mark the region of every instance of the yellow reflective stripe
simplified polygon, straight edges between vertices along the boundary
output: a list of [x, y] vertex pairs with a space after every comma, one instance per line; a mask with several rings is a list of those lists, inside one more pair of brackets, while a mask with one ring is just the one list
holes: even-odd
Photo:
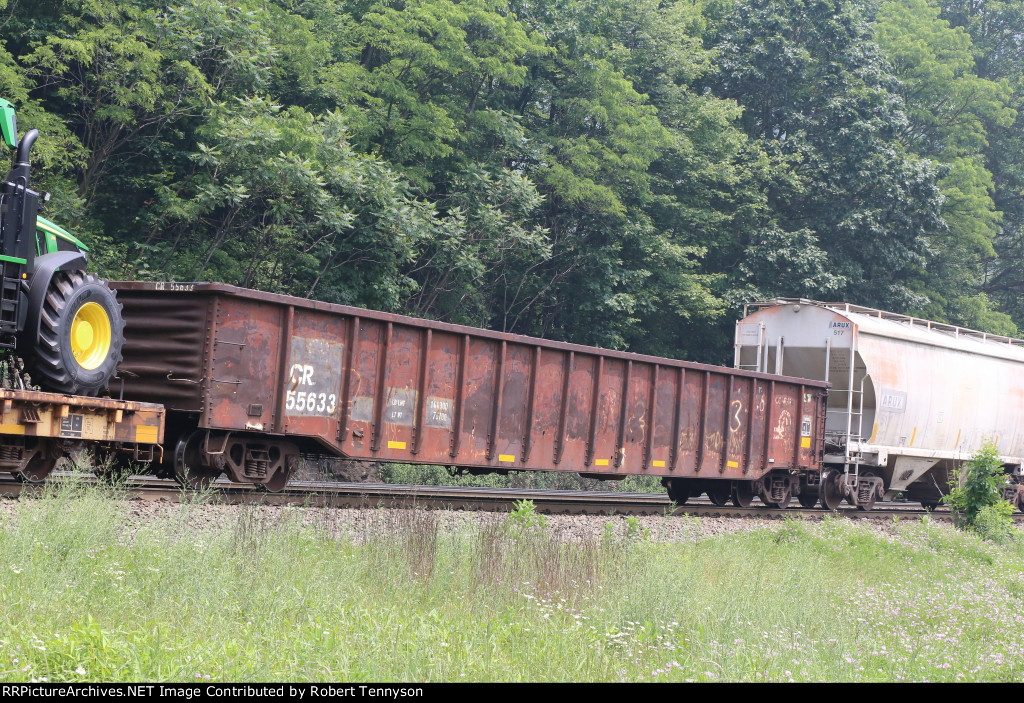
[[135, 427], [135, 441], [138, 443], [156, 443], [157, 441], [159, 428], [156, 426], [150, 426], [143, 425]]

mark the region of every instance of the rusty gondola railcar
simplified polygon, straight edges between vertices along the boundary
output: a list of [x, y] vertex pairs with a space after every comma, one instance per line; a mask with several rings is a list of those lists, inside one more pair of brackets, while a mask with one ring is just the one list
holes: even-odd
[[718, 501], [731, 494], [741, 505], [760, 493], [763, 501], [781, 505], [793, 495], [814, 493], [823, 450], [826, 383], [619, 352], [490, 331], [210, 283], [113, 282], [127, 324], [122, 371], [125, 398], [158, 400], [167, 406], [169, 447], [162, 471], [189, 482], [205, 482], [225, 471], [233, 481], [263, 484], [273, 490], [283, 487], [301, 452], [326, 453], [353, 459], [459, 466], [474, 471], [536, 470], [570, 471], [603, 478], [645, 473], [662, 477], [677, 501], [705, 489]]

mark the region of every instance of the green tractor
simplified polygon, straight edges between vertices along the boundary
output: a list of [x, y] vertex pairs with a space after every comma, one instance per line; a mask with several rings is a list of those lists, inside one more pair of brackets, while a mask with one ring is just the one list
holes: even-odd
[[0, 191], [0, 352], [22, 358], [34, 382], [46, 391], [95, 396], [106, 388], [122, 358], [124, 324], [119, 303], [107, 283], [86, 271], [87, 247], [66, 231], [38, 214], [50, 195], [30, 189], [30, 152], [39, 132], [32, 128], [19, 142], [14, 106], [0, 98], [0, 132], [5, 143], [15, 151], [13, 163]]

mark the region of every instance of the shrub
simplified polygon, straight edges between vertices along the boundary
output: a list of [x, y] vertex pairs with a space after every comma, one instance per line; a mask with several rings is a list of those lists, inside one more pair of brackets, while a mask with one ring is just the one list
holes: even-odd
[[511, 528], [522, 531], [525, 530], [542, 530], [547, 527], [547, 518], [536, 511], [536, 506], [532, 500], [520, 500], [513, 503], [513, 510], [508, 514], [507, 523]]
[[647, 541], [650, 537], [650, 530], [642, 525], [638, 517], [632, 516], [626, 516], [625, 521], [626, 528], [625, 535], [626, 540]]
[[943, 500], [955, 514], [959, 526], [982, 533], [994, 534], [1003, 532], [1003, 528], [1012, 529], [1011, 515], [1013, 508], [1002, 497], [1002, 492], [1007, 480], [996, 445], [987, 441], [959, 471], [956, 484]]
[[984, 507], [978, 512], [974, 526], [974, 531], [983, 539], [1003, 544], [1012, 540], [1015, 534], [1012, 517], [1014, 509], [1012, 503], [1002, 500], [996, 504]]

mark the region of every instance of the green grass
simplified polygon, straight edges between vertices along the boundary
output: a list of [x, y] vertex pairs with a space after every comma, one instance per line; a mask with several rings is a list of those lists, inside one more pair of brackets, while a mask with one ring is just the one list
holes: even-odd
[[791, 520], [774, 527], [718, 536], [667, 543], [653, 542], [636, 520], [613, 518], [603, 537], [571, 539], [550, 525], [512, 521], [452, 529], [439, 512], [375, 510], [360, 535], [344, 537], [337, 511], [240, 509], [224, 526], [205, 526], [203, 506], [189, 505], [129, 530], [131, 504], [110, 491], [59, 483], [45, 498], [20, 501], [0, 527], [0, 681], [303, 681], [566, 681], [768, 681], [1021, 680], [1024, 674], [1024, 619], [1017, 604], [1024, 589], [1024, 550], [1016, 540], [999, 546], [930, 522], [897, 523], [884, 530], [836, 519], [818, 523]]

